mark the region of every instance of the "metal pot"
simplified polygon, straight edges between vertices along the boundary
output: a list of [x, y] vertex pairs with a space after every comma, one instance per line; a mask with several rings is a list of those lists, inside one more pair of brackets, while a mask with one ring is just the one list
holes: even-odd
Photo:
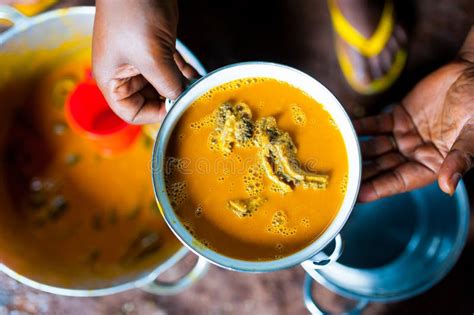
[[[317, 269], [322, 268], [337, 260], [342, 251], [342, 239], [339, 233], [349, 216], [355, 203], [361, 178], [361, 156], [356, 134], [351, 122], [342, 106], [329, 90], [316, 80], [308, 75], [302, 72], [287, 66], [266, 62], [244, 62], [217, 69], [193, 83], [181, 94], [171, 107], [162, 124], [156, 140], [152, 160], [153, 180], [155, 192], [160, 204], [162, 213], [168, 225], [178, 238], [191, 250], [198, 255], [221, 267], [236, 271], [249, 272], [268, 272], [292, 267], [301, 264], [310, 269]], [[331, 115], [343, 136], [348, 154], [348, 180], [347, 191], [337, 215], [324, 233], [305, 248], [289, 256], [270, 261], [246, 261], [227, 257], [201, 244], [184, 226], [173, 209], [166, 191], [165, 178], [165, 171], [166, 150], [173, 130], [182, 114], [198, 98], [214, 87], [236, 80], [257, 77], [266, 77], [289, 83], [305, 92], [321, 104]], [[331, 243], [336, 244], [330, 254], [325, 254], [322, 250]]]
[[305, 267], [307, 274], [304, 286], [304, 299], [308, 310], [314, 314], [328, 314], [317, 302], [312, 295], [313, 279], [337, 294], [358, 301], [353, 309], [345, 312], [349, 314], [359, 314], [370, 301], [389, 302], [406, 299], [425, 292], [441, 280], [455, 264], [464, 246], [468, 232], [469, 218], [469, 205], [465, 185], [461, 182], [452, 198], [441, 192], [437, 184], [415, 191], [370, 203], [356, 206], [351, 217], [341, 233], [346, 242], [344, 252], [338, 261], [324, 269], [316, 271]]
[[[0, 20], [8, 20], [13, 26], [5, 32], [0, 34], [0, 92], [2, 92], [2, 110], [0, 132], [0, 151], [4, 152], [4, 144], [6, 140], [13, 110], [17, 106], [24, 103], [29, 94], [24, 91], [29, 89], [32, 78], [41, 77], [40, 71], [43, 69], [44, 63], [56, 61], [84, 48], [90, 48], [95, 8], [91, 7], [78, 7], [51, 11], [28, 19], [10, 6], [0, 6]], [[27, 274], [20, 272], [7, 264], [0, 253], [0, 271], [25, 284], [40, 290], [56, 294], [75, 296], [96, 296], [112, 294], [134, 288], [140, 288], [146, 291], [157, 294], [174, 294], [184, 289], [204, 274], [207, 269], [206, 261], [200, 258], [190, 272], [180, 279], [172, 283], [165, 283], [155, 282], [156, 277], [174, 265], [189, 252], [187, 248], [176, 245], [177, 250], [169, 257], [156, 266], [127, 275], [118, 275], [114, 281], [105, 283], [95, 283], [93, 287], [78, 287], [73, 284], [58, 286], [54, 281], [48, 282], [41, 282], [34, 271]], [[177, 48], [186, 60], [202, 74], [206, 72], [194, 55], [178, 41]], [[9, 201], [8, 192], [4, 178], [0, 176], [0, 197], [3, 211], [14, 209], [14, 205]], [[34, 263], [28, 260], [20, 254], [11, 254], [19, 266], [29, 266]], [[1, 249], [6, 251], [8, 240], [3, 239]], [[50, 270], [50, 274], [54, 274], [54, 270]], [[9, 237], [14, 237], [14, 232]], [[36, 246], [32, 242], [31, 247]]]

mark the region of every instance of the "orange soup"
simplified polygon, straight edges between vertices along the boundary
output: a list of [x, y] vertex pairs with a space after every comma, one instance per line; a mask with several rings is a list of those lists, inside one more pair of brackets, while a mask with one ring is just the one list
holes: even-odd
[[251, 261], [275, 260], [292, 254], [306, 247], [321, 235], [335, 218], [345, 196], [348, 174], [347, 154], [342, 136], [330, 115], [321, 105], [302, 91], [286, 83], [267, 78], [254, 78], [231, 82], [213, 89], [191, 104], [178, 121], [168, 145], [165, 175], [168, 196], [175, 211], [185, 227], [203, 245], [229, 257]]
[[74, 56], [69, 56], [68, 61], [47, 69], [33, 89], [27, 103], [19, 107], [9, 129], [2, 165], [2, 179], [6, 180], [7, 202], [12, 207], [2, 207], [0, 218], [4, 226], [1, 230], [1, 262], [23, 275], [40, 282], [70, 288], [101, 288], [136, 279], [140, 275], [146, 275], [158, 265], [179, 249], [180, 245], [165, 224], [156, 204], [150, 178], [150, 159], [153, 140], [143, 133], [129, 150], [119, 155], [108, 157], [101, 156], [90, 142], [70, 129], [64, 117], [64, 101], [69, 91], [87, 75], [86, 69], [90, 68], [90, 50]]

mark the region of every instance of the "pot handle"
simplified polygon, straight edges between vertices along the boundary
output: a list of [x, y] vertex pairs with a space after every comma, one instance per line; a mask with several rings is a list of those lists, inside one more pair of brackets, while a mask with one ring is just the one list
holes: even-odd
[[[313, 296], [312, 292], [314, 281], [310, 275], [306, 274], [303, 287], [304, 301], [306, 307], [311, 314], [316, 315], [326, 315], [331, 313], [325, 310], [316, 302]], [[357, 301], [356, 305], [351, 309], [343, 312], [343, 314], [348, 315], [356, 315], [360, 314], [367, 305], [369, 300], [360, 299], [362, 300]]]
[[[170, 112], [169, 111], [176, 101], [177, 100], [172, 100], [168, 98], [166, 98], [165, 101], [165, 106], [166, 112]], [[195, 82], [199, 80], [198, 78], [191, 78], [185, 87], [184, 90], [182, 94], [192, 86]]]
[[306, 270], [317, 269], [321, 269], [334, 262], [341, 256], [343, 249], [343, 241], [341, 235], [337, 234], [333, 241], [334, 241], [334, 248], [331, 254], [328, 255], [321, 251], [311, 258], [301, 263], [302, 267]]
[[168, 98], [166, 98], [165, 102], [165, 106], [166, 112], [169, 112], [171, 108], [174, 104], [174, 101]]
[[203, 277], [206, 273], [209, 267], [209, 265], [205, 259], [201, 257], [198, 257], [197, 261], [191, 270], [186, 274], [179, 279], [172, 282], [163, 282], [155, 279], [153, 282], [142, 287], [139, 288], [149, 293], [157, 295], [172, 295], [177, 294], [184, 290]]
[[27, 17], [21, 13], [16, 9], [10, 6], [6, 5], [1, 5], [0, 8], [0, 20], [5, 20], [13, 24], [13, 25], [18, 24], [19, 24], [28, 20], [28, 17]]

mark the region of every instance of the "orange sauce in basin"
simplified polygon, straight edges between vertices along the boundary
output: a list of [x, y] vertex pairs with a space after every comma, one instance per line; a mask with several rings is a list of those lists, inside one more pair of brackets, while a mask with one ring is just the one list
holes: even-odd
[[85, 69], [90, 68], [90, 50], [70, 56], [59, 64], [53, 66], [36, 80], [32, 89], [24, 92], [31, 93], [26, 103], [17, 108], [7, 133], [1, 169], [7, 192], [1, 191], [2, 200], [5, 194], [7, 199], [0, 213], [0, 218], [3, 226], [0, 230], [0, 261], [22, 275], [42, 283], [69, 288], [93, 289], [106, 287], [133, 280], [146, 275], [177, 251], [181, 246], [165, 224], [156, 204], [150, 177], [150, 162], [153, 140], [143, 133], [138, 140], [129, 150], [113, 157], [103, 157], [89, 140], [74, 132], [67, 124], [64, 114], [64, 101], [69, 92], [85, 75]]
[[[167, 151], [166, 172], [167, 190], [175, 211], [184, 225], [200, 243], [226, 256], [250, 261], [273, 260], [290, 255], [306, 247], [321, 235], [335, 218], [345, 196], [348, 172], [347, 154], [344, 141], [340, 132], [328, 112], [313, 99], [300, 90], [286, 83], [266, 78], [252, 78], [232, 82], [212, 89], [197, 100], [184, 112], [173, 132]], [[289, 133], [297, 149], [297, 158], [302, 168], [310, 172], [329, 175], [328, 187], [324, 189], [313, 189], [296, 186], [290, 192], [283, 194], [275, 190], [269, 178], [262, 169], [262, 165], [256, 146], [242, 147], [234, 146], [231, 153], [226, 155], [211, 148], [210, 135], [216, 127], [215, 110], [225, 102], [235, 104], [241, 102], [247, 104], [251, 111], [253, 121], [270, 116], [275, 118], [279, 129]], [[242, 217], [235, 214], [229, 207], [228, 200], [244, 200], [256, 195], [265, 200], [251, 215]]]

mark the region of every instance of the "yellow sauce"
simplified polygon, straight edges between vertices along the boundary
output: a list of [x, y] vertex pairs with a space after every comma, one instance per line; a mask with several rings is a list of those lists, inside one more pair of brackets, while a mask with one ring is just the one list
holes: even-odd
[[40, 282], [62, 287], [91, 289], [110, 286], [122, 282], [133, 280], [140, 275], [144, 276], [179, 249], [180, 245], [166, 226], [156, 205], [150, 177], [150, 163], [152, 140], [143, 133], [138, 140], [128, 151], [116, 156], [106, 158], [99, 155], [91, 143], [71, 130], [65, 121], [63, 104], [65, 97], [77, 81], [83, 79], [90, 64], [90, 50], [72, 55], [44, 73], [31, 90], [25, 88], [24, 93], [29, 93], [27, 102], [17, 108], [7, 131], [2, 164], [2, 176], [6, 186], [0, 197], [8, 199], [2, 204], [12, 207], [2, 207], [0, 218], [6, 227], [0, 230], [1, 245], [0, 261], [21, 274]]
[[[342, 136], [328, 112], [313, 99], [299, 89], [282, 82], [265, 78], [254, 78], [231, 82], [213, 89], [194, 102], [183, 114], [174, 130], [167, 150], [166, 175], [168, 194], [180, 219], [187, 229], [204, 245], [226, 256], [251, 261], [278, 259], [296, 252], [307, 246], [321, 235], [336, 216], [346, 192], [348, 166], [346, 149]], [[326, 174], [330, 177], [328, 187], [321, 190], [295, 186], [291, 192], [283, 194], [277, 190], [262, 170], [257, 147], [234, 147], [230, 154], [223, 154], [211, 146], [210, 137], [216, 124], [213, 112], [224, 102], [236, 103], [243, 102], [249, 106], [253, 114], [253, 120], [270, 116], [275, 117], [279, 129], [288, 132], [297, 148], [297, 157], [304, 169], [311, 172]], [[259, 196], [265, 200], [252, 215], [241, 217], [232, 212], [228, 206], [229, 200], [241, 200]]]

